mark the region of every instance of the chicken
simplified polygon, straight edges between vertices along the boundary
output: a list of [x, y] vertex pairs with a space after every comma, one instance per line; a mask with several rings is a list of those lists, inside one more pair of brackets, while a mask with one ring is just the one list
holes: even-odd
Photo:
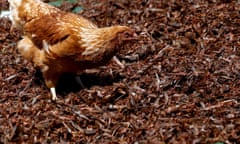
[[55, 87], [56, 87], [58, 80], [64, 73], [73, 73], [77, 74], [82, 72], [86, 69], [94, 68], [106, 64], [118, 51], [121, 45], [127, 41], [135, 39], [136, 35], [133, 30], [126, 26], [115, 26], [100, 28], [98, 27], [90, 21], [78, 15], [62, 11], [59, 9], [42, 2], [39, 0], [9, 0], [11, 13], [11, 18], [13, 26], [23, 31], [23, 39], [18, 42], [17, 47], [22, 56], [33, 63], [36, 67], [40, 69], [42, 73], [47, 87], [50, 88], [53, 100], [57, 99]]

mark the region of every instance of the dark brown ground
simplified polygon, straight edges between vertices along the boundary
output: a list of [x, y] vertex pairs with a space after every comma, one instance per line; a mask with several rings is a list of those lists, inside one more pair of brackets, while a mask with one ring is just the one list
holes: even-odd
[[[18, 32], [9, 33], [11, 24], [7, 18], [0, 19], [0, 55], [1, 59], [0, 70], [0, 143], [14, 142], [39, 143], [63, 142], [128, 144], [163, 143], [213, 143], [217, 144], [230, 143], [240, 143], [240, 2], [233, 2], [214, 0], [205, 1], [191, 0], [187, 1], [177, 0], [141, 0], [131, 1], [113, 0], [103, 1], [99, 0], [91, 1], [82, 0], [78, 3], [64, 5], [60, 8], [69, 11], [78, 5], [83, 6], [84, 10], [81, 14], [95, 22], [100, 26], [108, 26], [117, 24], [128, 25], [136, 30], [141, 38], [132, 45], [126, 45], [117, 56], [123, 64], [122, 68], [113, 61], [108, 65], [81, 75], [82, 80], [86, 87], [83, 89], [75, 83], [72, 75], [62, 79], [58, 88], [59, 100], [52, 102], [50, 94], [41, 77], [32, 66], [32, 64], [23, 59], [16, 49], [16, 42], [21, 38]], [[1, 9], [8, 6], [5, 1], [0, 1]]]

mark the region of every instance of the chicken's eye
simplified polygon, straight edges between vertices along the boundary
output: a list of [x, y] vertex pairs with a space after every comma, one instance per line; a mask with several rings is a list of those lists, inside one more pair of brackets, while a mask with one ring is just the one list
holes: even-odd
[[127, 39], [130, 35], [128, 32], [125, 32], [124, 35]]

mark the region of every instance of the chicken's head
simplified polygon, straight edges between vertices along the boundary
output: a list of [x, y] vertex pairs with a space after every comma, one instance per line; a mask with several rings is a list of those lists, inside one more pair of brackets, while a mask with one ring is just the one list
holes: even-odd
[[132, 40], [136, 40], [137, 39], [137, 35], [134, 30], [126, 26], [120, 26], [119, 29], [118, 34], [118, 38], [120, 42], [128, 41]]

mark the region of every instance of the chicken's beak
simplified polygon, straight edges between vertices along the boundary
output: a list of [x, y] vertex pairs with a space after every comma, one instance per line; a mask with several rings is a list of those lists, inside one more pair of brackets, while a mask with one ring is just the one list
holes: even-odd
[[132, 39], [133, 40], [138, 40], [139, 38], [137, 34], [135, 33], [134, 32]]
[[139, 38], [139, 37], [135, 32], [132, 34], [133, 35], [127, 38], [122, 39], [128, 41], [133, 40], [138, 40]]

